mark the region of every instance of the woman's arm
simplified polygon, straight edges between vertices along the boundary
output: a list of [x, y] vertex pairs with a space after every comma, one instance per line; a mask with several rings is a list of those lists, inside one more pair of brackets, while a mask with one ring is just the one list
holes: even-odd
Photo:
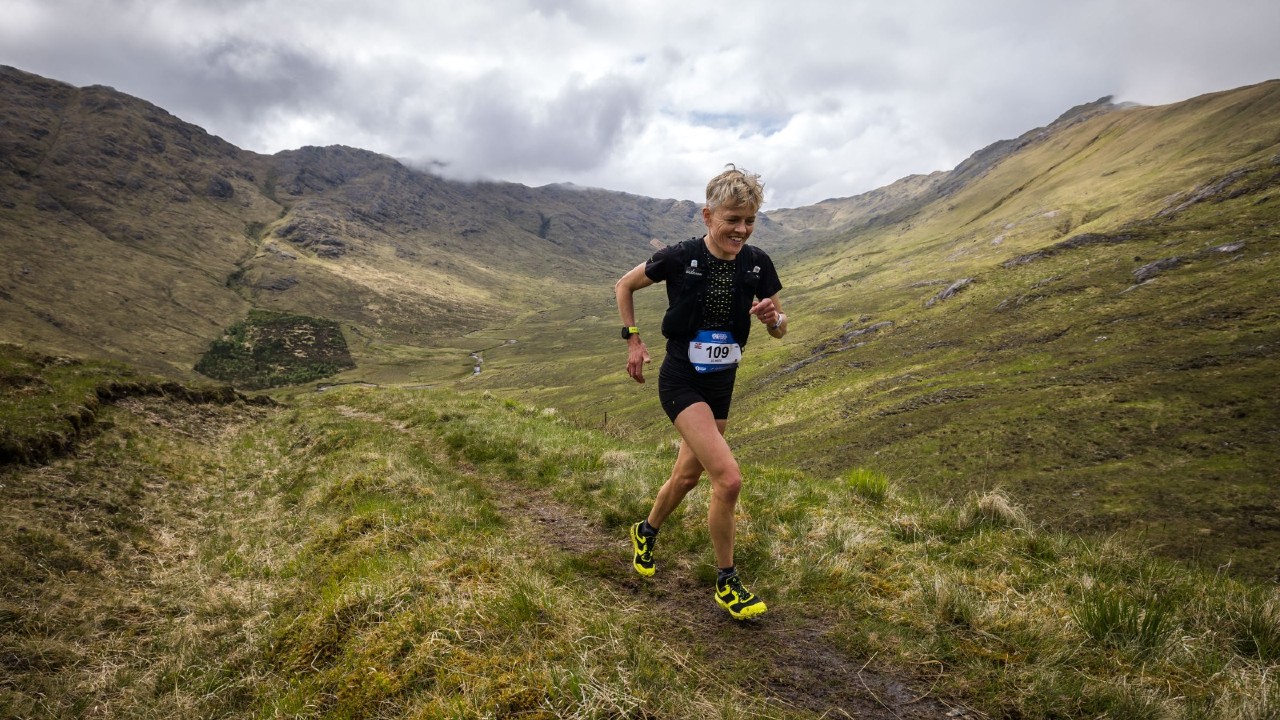
[[[635, 315], [633, 293], [654, 283], [645, 273], [645, 264], [641, 263], [619, 279], [615, 285], [615, 293], [617, 304], [622, 322], [625, 327], [637, 327]], [[639, 383], [644, 383], [643, 366], [651, 361], [649, 354], [638, 332], [628, 338], [628, 357], [627, 370], [629, 375]]]

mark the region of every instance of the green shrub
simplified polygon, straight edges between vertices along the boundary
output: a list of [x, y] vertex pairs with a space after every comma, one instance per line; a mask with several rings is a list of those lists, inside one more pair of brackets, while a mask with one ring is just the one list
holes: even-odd
[[193, 368], [203, 375], [248, 389], [263, 389], [303, 383], [333, 375], [356, 366], [340, 328], [336, 322], [306, 316], [254, 310], [242, 321], [229, 327], [222, 337], [214, 341]]

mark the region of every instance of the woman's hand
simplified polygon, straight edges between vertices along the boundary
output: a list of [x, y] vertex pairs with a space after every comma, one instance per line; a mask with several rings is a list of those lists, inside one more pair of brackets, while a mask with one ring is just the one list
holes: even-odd
[[782, 313], [777, 295], [752, 303], [750, 314], [755, 315], [767, 328], [771, 336], [779, 339], [786, 333], [786, 315]]
[[627, 370], [629, 375], [639, 383], [645, 383], [643, 372], [644, 365], [651, 363], [651, 358], [643, 341], [637, 334], [628, 339], [628, 357]]

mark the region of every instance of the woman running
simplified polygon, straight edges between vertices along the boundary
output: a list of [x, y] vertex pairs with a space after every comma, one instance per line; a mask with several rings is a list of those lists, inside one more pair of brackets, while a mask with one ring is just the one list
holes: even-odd
[[778, 340], [787, 333], [787, 319], [781, 310], [778, 293], [783, 286], [767, 253], [747, 243], [764, 200], [759, 176], [731, 166], [708, 183], [702, 216], [707, 229], [706, 235], [664, 248], [626, 274], [615, 284], [616, 298], [623, 325], [622, 336], [629, 343], [627, 373], [639, 383], [645, 382], [643, 371], [650, 358], [636, 322], [633, 297], [636, 291], [665, 280], [669, 305], [662, 322], [662, 334], [667, 338], [666, 355], [659, 373], [659, 397], [663, 407], [682, 439], [671, 475], [658, 492], [648, 517], [630, 527], [635, 569], [644, 577], [655, 574], [654, 549], [660, 526], [707, 472], [712, 486], [708, 522], [718, 571], [715, 600], [736, 619], [750, 618], [766, 612], [765, 602], [744, 588], [734, 564], [735, 510], [742, 480], [739, 467], [724, 436], [738, 366], [755, 318]]

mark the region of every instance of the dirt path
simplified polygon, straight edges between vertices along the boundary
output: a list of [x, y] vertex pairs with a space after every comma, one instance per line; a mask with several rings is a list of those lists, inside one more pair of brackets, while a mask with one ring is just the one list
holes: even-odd
[[618, 591], [651, 608], [650, 620], [656, 634], [671, 642], [687, 644], [703, 658], [714, 654], [718, 665], [749, 668], [755, 683], [742, 689], [751, 695], [762, 695], [791, 708], [812, 712], [821, 717], [907, 720], [949, 718], [981, 718], [981, 714], [931, 696], [925, 685], [868, 668], [869, 660], [851, 658], [832, 641], [821, 618], [805, 617], [785, 607], [774, 607], [760, 620], [741, 622], [734, 620], [712, 602], [711, 590], [682, 568], [661, 569], [653, 578], [641, 578], [630, 565], [630, 546], [625, 539], [590, 522], [581, 512], [552, 498], [548, 492], [496, 478], [487, 480], [494, 491], [491, 500], [506, 515], [539, 526], [541, 535], [553, 546], [567, 553], [591, 556], [608, 571], [601, 574]]

